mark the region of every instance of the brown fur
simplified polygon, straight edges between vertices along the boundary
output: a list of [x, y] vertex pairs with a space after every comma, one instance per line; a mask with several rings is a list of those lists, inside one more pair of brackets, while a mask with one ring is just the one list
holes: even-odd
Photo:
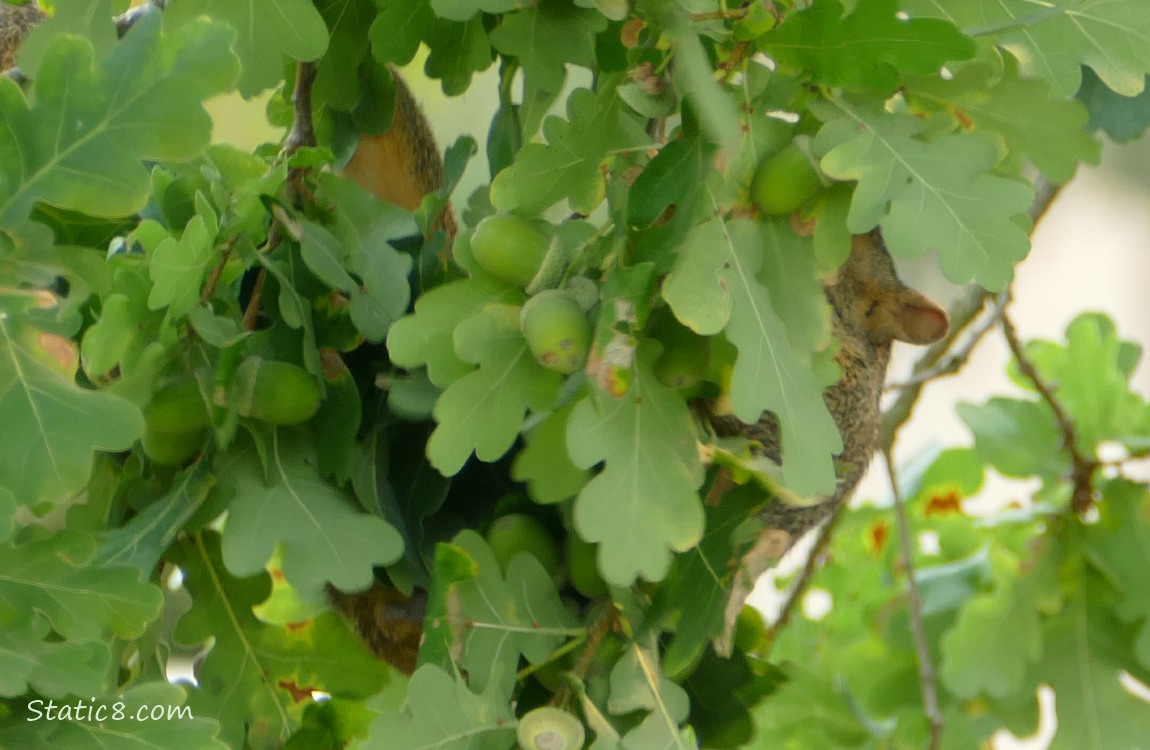
[[[372, 192], [381, 199], [409, 210], [416, 210], [425, 195], [443, 186], [444, 176], [441, 157], [428, 122], [409, 89], [398, 74], [393, 71], [396, 95], [395, 108], [391, 127], [383, 134], [361, 136], [357, 151], [343, 170], [344, 175]], [[446, 206], [438, 221], [451, 240], [457, 230], [450, 206]]]
[[44, 14], [34, 3], [26, 5], [16, 6], [0, 3], [0, 71], [7, 70], [16, 65], [16, 59], [20, 44], [34, 26], [44, 19]]

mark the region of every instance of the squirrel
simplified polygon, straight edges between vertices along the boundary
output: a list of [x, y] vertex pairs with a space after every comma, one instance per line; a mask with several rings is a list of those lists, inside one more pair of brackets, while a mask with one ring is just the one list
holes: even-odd
[[[844, 450], [836, 456], [836, 490], [817, 504], [801, 507], [772, 501], [757, 515], [765, 527], [737, 569], [725, 615], [729, 630], [759, 574], [770, 568], [803, 535], [826, 520], [851, 496], [878, 445], [880, 398], [893, 340], [926, 345], [944, 336], [949, 324], [946, 312], [933, 301], [901, 283], [878, 229], [853, 237], [848, 258], [824, 290], [832, 311], [832, 332], [839, 345], [836, 360], [843, 373], [839, 381], [825, 390], [824, 399], [843, 439]], [[426, 195], [442, 186], [444, 178], [441, 156], [426, 118], [399, 74], [392, 69], [396, 100], [392, 124], [385, 133], [361, 136], [356, 151], [342, 173], [381, 199], [412, 211]], [[375, 654], [407, 674], [414, 670], [426, 597], [418, 591], [411, 599], [378, 582], [365, 592], [347, 594], [328, 586], [328, 599], [349, 620]], [[766, 457], [781, 463], [779, 424], [774, 414], [766, 411], [756, 423], [748, 425], [729, 415], [705, 414], [716, 434], [723, 436], [741, 435], [759, 442]], [[43, 15], [35, 6], [0, 6], [0, 69], [11, 67], [19, 41]], [[450, 205], [446, 205], [436, 224], [448, 235], [448, 248], [457, 229]]]
[[[765, 525], [751, 549], [739, 561], [725, 613], [727, 631], [719, 640], [720, 649], [729, 646], [731, 628], [759, 576], [770, 568], [807, 532], [830, 518], [851, 496], [879, 445], [880, 400], [893, 340], [922, 345], [937, 341], [948, 332], [948, 314], [932, 300], [901, 283], [878, 228], [866, 234], [852, 236], [849, 257], [823, 289], [832, 311], [832, 332], [840, 347], [835, 359], [842, 373], [840, 380], [826, 389], [823, 397], [843, 440], [843, 451], [835, 456], [836, 486], [833, 494], [814, 505], [796, 506], [774, 500], [755, 516]], [[746, 425], [732, 416], [707, 415], [717, 436], [743, 436], [759, 442], [763, 455], [781, 464], [779, 424], [774, 414], [766, 411], [754, 425]]]

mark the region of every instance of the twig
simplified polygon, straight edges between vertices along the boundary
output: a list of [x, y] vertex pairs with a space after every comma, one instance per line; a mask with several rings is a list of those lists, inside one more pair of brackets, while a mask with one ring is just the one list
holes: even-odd
[[786, 601], [774, 623], [768, 628], [767, 641], [772, 649], [779, 634], [787, 625], [820, 566], [820, 561], [833, 536], [835, 529], [847, 506], [845, 502], [839, 504], [828, 521], [824, 524], [814, 545], [805, 561], [799, 577], [791, 588]]
[[930, 750], [938, 750], [945, 723], [938, 701], [937, 678], [925, 632], [922, 613], [922, 602], [916, 579], [913, 558], [913, 547], [905, 505], [898, 483], [891, 450], [885, 448], [883, 452], [893, 497], [901, 556], [908, 582], [907, 596], [910, 626], [916, 650], [920, 685], [924, 706], [924, 713], [930, 724], [931, 730]]
[[223, 252], [220, 259], [217, 264], [213, 269], [208, 278], [201, 295], [201, 303], [206, 304], [211, 298], [238, 239], [238, 237], [233, 237], [228, 243]]
[[1080, 450], [1077, 443], [1075, 426], [1049, 385], [1043, 379], [1019, 340], [1014, 325], [1004, 311], [1001, 320], [1001, 327], [1007, 343], [1018, 365], [1020, 372], [1032, 383], [1042, 399], [1051, 409], [1063, 439], [1063, 443], [1071, 458], [1073, 491], [1071, 505], [1075, 512], [1082, 513], [1089, 509], [1094, 502], [1093, 477], [1100, 464], [1096, 460], [1086, 457]]
[[[592, 626], [579, 657], [570, 672], [577, 679], [582, 680], [607, 636], [611, 631], [616, 621], [617, 612], [613, 604], [608, 602], [603, 612]], [[554, 694], [549, 702], [550, 706], [559, 707], [566, 703], [570, 697], [570, 690], [565, 682], [558, 691]]]
[[[299, 62], [297, 66], [296, 79], [291, 99], [293, 104], [294, 114], [292, 127], [285, 141], [282, 158], [288, 159], [304, 147], [314, 147], [316, 143], [311, 94], [318, 68], [314, 62]], [[267, 270], [261, 267], [243, 317], [244, 330], [254, 330], [259, 315]], [[286, 186], [288, 197], [293, 206], [298, 204], [302, 197], [309, 194], [303, 180], [311, 168], [300, 167], [290, 169]], [[283, 237], [282, 221], [274, 218], [268, 241], [262, 252], [267, 253], [275, 249]]]
[[688, 16], [691, 22], [701, 22], [713, 20], [736, 20], [744, 18], [749, 13], [749, 5], [740, 8], [707, 12], [692, 13]]

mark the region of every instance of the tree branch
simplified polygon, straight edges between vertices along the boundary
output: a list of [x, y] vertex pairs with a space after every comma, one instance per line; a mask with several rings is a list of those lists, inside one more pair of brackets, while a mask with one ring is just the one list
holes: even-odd
[[1020, 372], [1032, 383], [1042, 399], [1051, 408], [1063, 440], [1063, 446], [1069, 453], [1072, 464], [1071, 480], [1073, 485], [1071, 508], [1078, 513], [1083, 513], [1091, 507], [1094, 501], [1093, 477], [1100, 464], [1097, 461], [1084, 455], [1078, 448], [1074, 423], [1056, 397], [1051, 386], [1044, 381], [1018, 338], [1015, 328], [1009, 317], [1004, 313], [1001, 320], [1001, 327], [1006, 341], [1019, 367]]
[[916, 578], [913, 557], [914, 549], [904, 501], [898, 483], [891, 450], [884, 448], [883, 457], [887, 468], [894, 504], [899, 541], [900, 555], [908, 581], [907, 596], [910, 626], [916, 650], [921, 693], [923, 698], [925, 715], [931, 725], [931, 735], [930, 750], [938, 750], [945, 723], [938, 701], [937, 677], [926, 636], [922, 612], [922, 602]]
[[821, 528], [818, 537], [805, 562], [799, 577], [789, 592], [788, 597], [775, 622], [771, 624], [767, 632], [768, 648], [772, 648], [779, 634], [787, 625], [820, 566], [820, 562], [834, 534], [836, 527], [846, 508], [847, 503], [841, 503], [836, 508], [833, 514]]

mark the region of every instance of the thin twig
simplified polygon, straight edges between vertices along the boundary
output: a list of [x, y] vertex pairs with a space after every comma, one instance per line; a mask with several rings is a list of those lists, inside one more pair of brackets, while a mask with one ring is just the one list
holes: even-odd
[[916, 648], [920, 686], [923, 699], [925, 715], [930, 724], [931, 734], [930, 750], [938, 750], [945, 723], [938, 701], [937, 678], [926, 635], [923, 621], [921, 597], [916, 579], [913, 558], [913, 547], [905, 505], [898, 483], [891, 450], [884, 450], [883, 454], [892, 491], [902, 561], [907, 577], [907, 597], [911, 632]]
[[1071, 457], [1073, 490], [1071, 506], [1075, 512], [1082, 513], [1089, 509], [1094, 502], [1093, 477], [1100, 464], [1095, 459], [1085, 456], [1078, 448], [1074, 423], [1054, 394], [1053, 389], [1043, 379], [1018, 338], [1016, 330], [1008, 315], [1004, 313], [1001, 319], [1001, 327], [1006, 341], [1018, 365], [1020, 372], [1032, 383], [1042, 399], [1051, 409], [1063, 440], [1063, 446]]
[[[570, 672], [577, 680], [582, 680], [607, 636], [615, 625], [617, 613], [613, 604], [608, 601], [604, 610], [592, 626], [579, 657]], [[565, 682], [549, 701], [549, 705], [556, 707], [564, 705], [570, 698], [570, 690]]]
[[211, 298], [217, 286], [223, 271], [230, 257], [239, 236], [232, 238], [228, 243], [223, 252], [216, 266], [214, 267], [207, 280], [201, 295], [201, 303], [206, 305]]
[[[288, 159], [302, 148], [316, 146], [316, 138], [312, 108], [312, 90], [317, 74], [317, 65], [313, 62], [298, 62], [295, 84], [291, 98], [294, 112], [292, 127], [285, 141], [282, 158]], [[261, 267], [243, 317], [244, 330], [254, 330], [262, 303], [262, 293], [266, 280], [267, 270]], [[309, 195], [304, 181], [310, 167], [291, 168], [286, 185], [287, 196], [293, 206], [297, 206], [303, 197]], [[262, 252], [268, 253], [275, 249], [282, 240], [284, 233], [279, 220], [273, 220], [268, 241]]]
[[736, 20], [744, 18], [749, 13], [749, 6], [745, 6], [740, 8], [707, 12], [692, 13], [688, 16], [691, 22], [701, 22], [713, 20]]
[[806, 560], [798, 578], [791, 588], [788, 597], [775, 621], [768, 630], [767, 641], [772, 649], [779, 634], [787, 625], [820, 566], [820, 562], [834, 534], [837, 525], [847, 506], [845, 502], [838, 505], [832, 515], [820, 530], [819, 535]]

